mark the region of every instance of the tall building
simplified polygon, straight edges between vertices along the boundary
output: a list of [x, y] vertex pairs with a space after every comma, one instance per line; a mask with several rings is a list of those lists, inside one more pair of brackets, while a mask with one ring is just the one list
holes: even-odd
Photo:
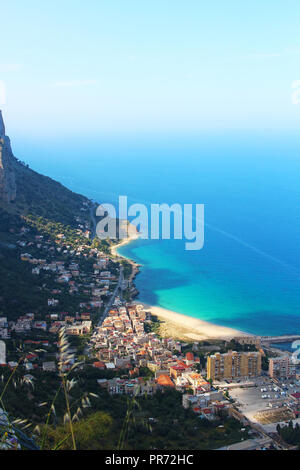
[[272, 358], [269, 361], [269, 373], [270, 377], [275, 378], [289, 378], [294, 376], [295, 374], [295, 367], [292, 362], [289, 356], [284, 356], [280, 357]]
[[254, 377], [261, 374], [261, 353], [257, 352], [240, 352], [230, 351], [224, 354], [217, 353], [208, 357], [207, 360], [207, 379], [218, 380], [227, 379], [225, 378], [231, 379], [243, 377]]

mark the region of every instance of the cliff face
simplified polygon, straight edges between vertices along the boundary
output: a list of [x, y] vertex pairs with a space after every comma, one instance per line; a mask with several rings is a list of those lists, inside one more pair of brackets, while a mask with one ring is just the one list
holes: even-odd
[[5, 128], [3, 120], [1, 110], [0, 112], [0, 201], [7, 203], [13, 202], [16, 198], [17, 189], [16, 184], [15, 169], [14, 171], [15, 158], [12, 152], [9, 138], [5, 134]]
[[76, 217], [80, 216], [88, 219], [89, 210], [88, 212], [89, 200], [85, 197], [72, 192], [61, 184], [49, 178], [34, 171], [14, 157], [11, 148], [10, 140], [6, 135], [3, 119], [0, 110], [0, 233], [1, 231], [1, 223], [13, 216], [25, 216], [29, 214], [35, 217], [41, 217], [64, 224], [77, 227]]

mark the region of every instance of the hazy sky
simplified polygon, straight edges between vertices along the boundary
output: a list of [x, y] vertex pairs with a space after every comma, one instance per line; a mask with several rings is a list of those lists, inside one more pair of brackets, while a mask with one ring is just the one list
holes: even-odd
[[44, 2], [37, 0], [1, 0], [0, 52], [0, 80], [6, 84], [6, 103], [2, 105], [11, 134], [26, 133], [44, 135], [98, 133], [175, 132], [184, 133], [218, 129], [297, 129], [300, 125], [300, 105], [292, 105], [292, 82], [300, 78], [300, 0], [180, 0], [85, 0], [48, 0]]

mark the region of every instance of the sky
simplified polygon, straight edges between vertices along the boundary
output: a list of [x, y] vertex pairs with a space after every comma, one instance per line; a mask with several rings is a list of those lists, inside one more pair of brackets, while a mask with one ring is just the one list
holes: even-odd
[[[300, 65], [299, 0], [208, 0], [153, 0], [149, 2], [136, 0], [55, 0], [44, 2], [37, 0], [0, 0], [1, 12], [0, 43], [0, 106], [4, 111], [7, 127], [12, 135], [63, 136], [81, 136], [141, 134], [183, 134], [232, 130], [272, 130], [284, 132], [297, 131], [300, 125], [300, 104], [292, 103], [292, 96], [300, 87]], [[300, 93], [293, 100], [300, 103]]]

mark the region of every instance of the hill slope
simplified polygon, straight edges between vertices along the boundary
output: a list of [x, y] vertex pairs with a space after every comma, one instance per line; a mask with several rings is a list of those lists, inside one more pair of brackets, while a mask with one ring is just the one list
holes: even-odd
[[5, 133], [5, 128], [1, 110], [0, 113], [0, 212], [1, 216], [0, 225], [0, 231], [2, 231], [1, 222], [10, 219], [15, 222], [18, 217], [30, 214], [37, 217], [43, 217], [49, 220], [69, 225], [75, 227], [76, 218], [79, 214], [87, 220], [90, 216], [82, 211], [83, 205], [87, 206], [91, 203], [86, 197], [72, 192], [61, 184], [32, 170], [26, 165], [15, 158], [12, 152], [9, 138]]
[[12, 319], [23, 313], [33, 310], [37, 310], [39, 306], [46, 305], [46, 294], [41, 291], [40, 286], [41, 280], [32, 275], [31, 268], [20, 260], [20, 254], [27, 249], [18, 244], [22, 237], [22, 229], [24, 225], [31, 226], [32, 238], [42, 232], [54, 237], [61, 231], [68, 233], [70, 239], [83, 238], [83, 231], [91, 226], [90, 213], [91, 201], [82, 195], [76, 194], [57, 182], [32, 170], [26, 165], [15, 158], [12, 152], [9, 138], [5, 133], [5, 128], [1, 111], [0, 112], [0, 315], [3, 314]]

